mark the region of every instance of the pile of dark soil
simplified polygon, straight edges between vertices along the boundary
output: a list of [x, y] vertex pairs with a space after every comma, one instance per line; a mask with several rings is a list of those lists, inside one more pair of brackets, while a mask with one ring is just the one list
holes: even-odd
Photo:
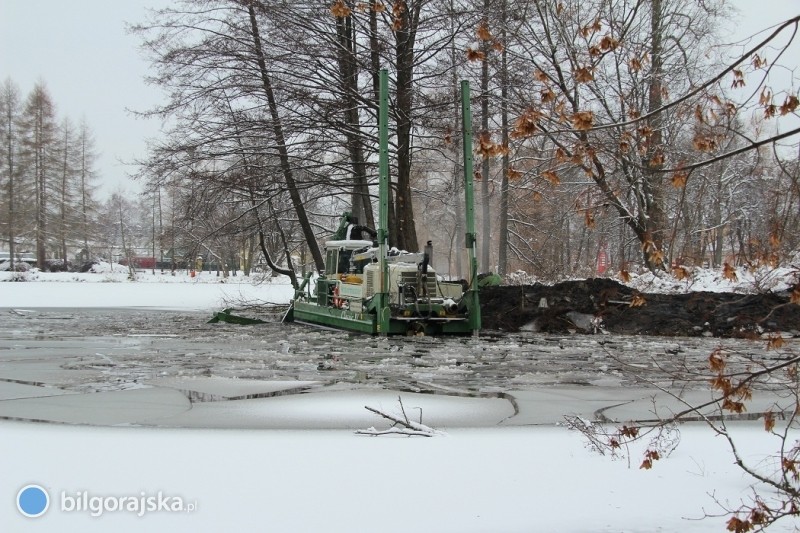
[[754, 338], [765, 332], [788, 332], [800, 336], [800, 305], [790, 303], [789, 294], [770, 294], [744, 295], [740, 294], [701, 292], [671, 295], [639, 292], [606, 277], [564, 282], [554, 285], [496, 286], [482, 288], [480, 294], [483, 329], [513, 332], [523, 330], [557, 333], [579, 332], [592, 333], [602, 330], [612, 333], [675, 336], [708, 336]]

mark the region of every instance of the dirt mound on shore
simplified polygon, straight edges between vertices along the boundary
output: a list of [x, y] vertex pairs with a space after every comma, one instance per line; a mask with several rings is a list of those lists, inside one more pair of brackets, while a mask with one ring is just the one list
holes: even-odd
[[800, 305], [790, 303], [789, 294], [743, 294], [704, 292], [677, 294], [642, 293], [608, 278], [596, 278], [549, 285], [496, 286], [483, 288], [480, 293], [483, 329], [513, 332], [523, 330], [558, 333], [578, 332], [589, 333], [604, 331], [611, 333], [674, 336], [707, 336], [753, 338], [767, 332], [782, 332], [800, 335]]

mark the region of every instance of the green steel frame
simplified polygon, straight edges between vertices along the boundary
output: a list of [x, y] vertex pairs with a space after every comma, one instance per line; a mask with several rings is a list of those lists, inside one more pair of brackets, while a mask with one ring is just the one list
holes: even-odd
[[[389, 214], [388, 205], [390, 187], [388, 155], [388, 70], [382, 69], [379, 76], [379, 215], [377, 233], [379, 252], [380, 283], [378, 290], [366, 309], [359, 313], [320, 304], [311, 298], [310, 289], [306, 289], [311, 274], [306, 275], [302, 287], [297, 293], [288, 317], [301, 322], [364, 333], [386, 335], [407, 333], [409, 320], [391, 317], [388, 282], [389, 276], [387, 263]], [[481, 328], [481, 321], [477, 277], [476, 238], [474, 218], [473, 162], [472, 149], [472, 120], [470, 106], [470, 90], [468, 81], [461, 81], [464, 175], [466, 215], [466, 246], [469, 258], [468, 289], [464, 296], [468, 314], [467, 320], [453, 321], [442, 320], [426, 323], [426, 329], [435, 334], [466, 334], [471, 332], [476, 336]]]

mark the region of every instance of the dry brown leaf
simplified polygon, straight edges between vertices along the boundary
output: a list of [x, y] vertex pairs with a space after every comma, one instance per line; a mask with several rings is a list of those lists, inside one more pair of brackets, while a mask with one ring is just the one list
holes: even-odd
[[722, 409], [735, 413], [740, 414], [746, 411], [746, 405], [742, 402], [733, 400], [729, 398], [724, 398], [722, 404]]
[[717, 146], [716, 140], [712, 136], [704, 135], [698, 132], [695, 136], [693, 140], [693, 146], [696, 150], [707, 153], [715, 150]]
[[650, 167], [659, 167], [663, 166], [665, 161], [665, 157], [663, 153], [659, 149], [653, 156], [649, 162]]
[[729, 379], [721, 375], [718, 375], [711, 380], [711, 385], [712, 389], [716, 390], [720, 390], [725, 396], [730, 395], [733, 389], [732, 385]]
[[785, 341], [780, 334], [774, 334], [769, 336], [767, 346], [767, 350], [776, 350], [781, 348], [785, 345]]
[[594, 215], [592, 211], [590, 210], [586, 210], [585, 213], [585, 226], [590, 229], [594, 229], [596, 226]]
[[487, 57], [483, 51], [478, 50], [468, 47], [466, 51], [467, 59], [474, 62], [478, 61], [482, 61]]
[[660, 265], [664, 263], [665, 256], [663, 250], [656, 250], [648, 253], [648, 258], [652, 263], [656, 265]]
[[640, 307], [646, 305], [646, 299], [641, 294], [637, 294], [632, 297], [631, 303], [630, 301], [629, 306], [630, 307]]
[[696, 105], [694, 111], [694, 116], [697, 121], [701, 123], [705, 123], [706, 121], [705, 116], [705, 112], [701, 106], [700, 105]]
[[714, 372], [720, 373], [721, 374], [724, 370], [726, 366], [726, 360], [725, 355], [721, 348], [716, 348], [710, 355], [708, 360], [710, 369]]
[[782, 116], [791, 113], [795, 111], [800, 103], [797, 97], [793, 95], [788, 95], [784, 103], [780, 108], [780, 112]]
[[551, 170], [546, 170], [541, 173], [542, 178], [543, 178], [550, 182], [553, 186], [560, 184], [560, 179], [555, 171]]
[[733, 69], [734, 80], [732, 83], [732, 88], [740, 88], [745, 86], [744, 76], [743, 72], [739, 69]]
[[690, 273], [685, 267], [681, 266], [674, 266], [672, 270], [673, 275], [680, 281], [690, 278]]
[[525, 138], [534, 135], [538, 129], [538, 121], [542, 118], [542, 114], [539, 110], [532, 108], [528, 108], [515, 122], [513, 131], [511, 133], [511, 138]]
[[759, 97], [759, 105], [767, 105], [771, 103], [772, 99], [772, 93], [767, 86], [763, 87]]
[[540, 94], [541, 94], [541, 100], [542, 104], [553, 102], [556, 98], [556, 94], [553, 90], [548, 87], [542, 90]]
[[403, 27], [404, 21], [403, 23], [403, 18], [400, 16], [395, 16], [394, 18], [393, 16], [392, 27], [392, 31], [396, 32], [401, 30]]
[[616, 49], [619, 45], [619, 41], [609, 35], [605, 35], [600, 42], [600, 46], [602, 50], [607, 51]]
[[489, 28], [488, 23], [486, 20], [482, 20], [479, 25], [476, 32], [477, 37], [481, 40], [486, 42], [494, 40]]
[[584, 66], [579, 68], [572, 73], [576, 82], [581, 83], [588, 83], [594, 80], [592, 69]]
[[677, 189], [685, 187], [688, 179], [688, 173], [682, 171], [674, 173], [671, 179], [672, 185]]
[[337, 18], [345, 18], [351, 15], [352, 11], [349, 7], [347, 7], [343, 0], [338, 0], [330, 8], [331, 13]]
[[773, 412], [767, 411], [764, 415], [764, 423], [765, 431], [770, 432], [774, 431], [775, 423], [775, 416]]
[[726, 523], [726, 529], [733, 533], [747, 533], [753, 529], [753, 525], [747, 520], [742, 520], [736, 516], [732, 516]]
[[572, 122], [574, 128], [578, 130], [585, 131], [591, 129], [593, 125], [593, 111], [581, 111], [573, 114], [571, 118]]
[[738, 281], [738, 278], [735, 267], [732, 267], [729, 263], [725, 262], [723, 266], [723, 277], [728, 280], [734, 282]]

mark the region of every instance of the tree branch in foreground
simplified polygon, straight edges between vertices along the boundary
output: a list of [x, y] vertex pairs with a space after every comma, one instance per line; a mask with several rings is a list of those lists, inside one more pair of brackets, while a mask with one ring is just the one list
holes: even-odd
[[432, 428], [419, 422], [410, 421], [407, 416], [403, 405], [402, 398], [398, 396], [398, 400], [402, 414], [402, 418], [369, 406], [364, 408], [394, 423], [389, 429], [383, 430], [377, 430], [374, 426], [364, 430], [357, 430], [356, 434], [363, 435], [378, 436], [392, 434], [398, 434], [408, 436], [420, 436], [431, 437], [446, 434], [443, 432]]

